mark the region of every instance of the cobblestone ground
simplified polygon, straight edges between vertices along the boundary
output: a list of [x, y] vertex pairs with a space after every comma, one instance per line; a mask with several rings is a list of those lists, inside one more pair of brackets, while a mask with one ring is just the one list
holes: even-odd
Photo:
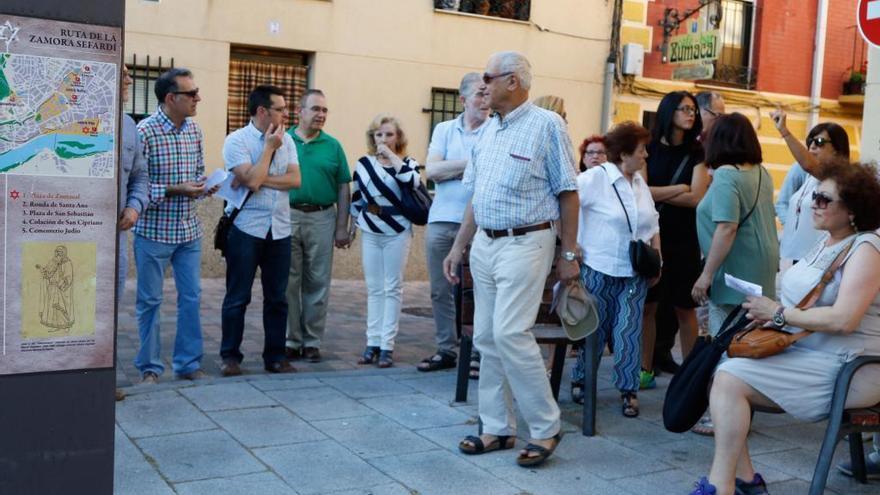
[[[658, 389], [640, 392], [641, 416], [627, 420], [620, 415], [619, 396], [610, 383], [610, 359], [604, 359], [599, 374], [598, 436], [588, 438], [579, 434], [580, 407], [570, 402], [567, 380], [561, 394], [565, 436], [555, 455], [542, 468], [524, 469], [514, 465], [515, 450], [470, 457], [459, 453], [455, 446], [463, 436], [477, 433], [475, 386], [471, 388], [469, 403], [453, 404], [454, 372], [418, 373], [412, 366], [433, 351], [432, 320], [427, 318], [428, 294], [426, 283], [407, 283], [404, 292], [406, 313], [402, 316], [394, 369], [384, 370], [353, 364], [364, 344], [365, 292], [360, 281], [334, 281], [323, 363], [297, 363], [300, 373], [278, 377], [262, 372], [259, 289], [255, 291], [244, 342], [245, 376], [218, 379], [219, 310], [223, 292], [222, 280], [206, 279], [203, 283], [204, 367], [211, 377], [194, 383], [174, 380], [168, 371], [159, 385], [130, 385], [139, 381], [131, 362], [137, 343], [133, 312], [133, 285], [129, 283], [120, 320], [118, 380], [129, 396], [117, 405], [115, 493], [126, 494], [334, 494], [338, 495], [465, 494], [553, 495], [558, 494], [684, 494], [709, 467], [713, 449], [712, 438], [666, 432], [662, 425], [661, 410], [668, 376], [658, 377]], [[788, 416], [757, 414], [749, 445], [757, 468], [766, 477], [773, 495], [806, 494], [825, 425], [799, 423]], [[827, 494], [878, 494], [879, 484], [859, 485], [832, 471]], [[173, 342], [174, 304], [166, 304], [163, 313], [163, 343]], [[173, 284], [168, 284], [165, 300], [174, 303]], [[521, 424], [519, 447], [528, 430]], [[846, 445], [837, 449], [840, 458]]]

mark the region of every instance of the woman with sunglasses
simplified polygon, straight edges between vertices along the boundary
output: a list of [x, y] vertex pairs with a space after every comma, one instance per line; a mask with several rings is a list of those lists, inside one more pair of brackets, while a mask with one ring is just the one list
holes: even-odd
[[[798, 264], [786, 271], [781, 280], [780, 302], [768, 297], [750, 297], [743, 305], [751, 319], [768, 322], [794, 333], [804, 330], [814, 331], [779, 354], [762, 359], [724, 358], [716, 369], [710, 393], [710, 408], [716, 427], [714, 460], [708, 478], [701, 478], [691, 495], [731, 495], [735, 493], [767, 493], [764, 479], [754, 471], [746, 443], [754, 407], [780, 408], [802, 421], [820, 421], [828, 416], [837, 375], [844, 364], [860, 355], [880, 355], [880, 238], [874, 231], [880, 227], [880, 210], [876, 207], [880, 194], [880, 186], [874, 166], [853, 164], [841, 160], [822, 163], [813, 172], [820, 183], [810, 197], [811, 222], [821, 235]], [[880, 368], [864, 367], [855, 376], [847, 398], [847, 408], [867, 407], [880, 401]], [[813, 306], [800, 310], [795, 306], [813, 289], [839, 256], [841, 263]]]
[[781, 189], [776, 206], [777, 213], [783, 226], [783, 235], [780, 245], [780, 256], [797, 263], [815, 243], [821, 233], [812, 226], [810, 205], [811, 197], [818, 184], [815, 174], [820, 164], [837, 159], [850, 160], [850, 148], [847, 134], [841, 126], [830, 122], [818, 124], [810, 130], [806, 140], [806, 148], [788, 129], [786, 123], [787, 117], [785, 111], [778, 107], [770, 116], [797, 162], [788, 173]]
[[[659, 104], [651, 142], [648, 147], [647, 178], [659, 215], [661, 247], [665, 256], [660, 283], [648, 292], [644, 313], [642, 368], [640, 375], [640, 385], [644, 390], [656, 387], [654, 375], [654, 355], [663, 361], [656, 363], [666, 370], [674, 372], [677, 366], [671, 355], [676, 331], [680, 332], [682, 356], [687, 356], [697, 337], [698, 323], [695, 309], [697, 305], [691, 297], [691, 290], [700, 273], [700, 250], [697, 237], [695, 209], [703, 197], [709, 184], [707, 169], [704, 163], [704, 152], [699, 140], [703, 128], [701, 116], [696, 98], [688, 91], [677, 91], [666, 94]], [[659, 335], [660, 352], [655, 353], [655, 339]], [[664, 306], [658, 319], [658, 305]]]

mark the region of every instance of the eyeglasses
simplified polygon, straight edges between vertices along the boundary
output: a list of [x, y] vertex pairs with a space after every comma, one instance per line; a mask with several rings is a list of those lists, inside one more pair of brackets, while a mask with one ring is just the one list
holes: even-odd
[[591, 156], [606, 155], [606, 152], [603, 150], [589, 150], [585, 152], [585, 155]]
[[808, 148], [814, 145], [818, 148], [822, 148], [825, 145], [831, 142], [831, 140], [827, 138], [819, 137], [812, 137], [807, 140], [807, 144]]
[[830, 203], [835, 201], [837, 201], [826, 194], [827, 193], [813, 191], [812, 196], [812, 200], [817, 209], [826, 209]]
[[722, 115], [722, 113], [720, 112], [715, 111], [709, 108], [702, 108], [701, 110], [706, 112], [712, 116], [716, 118]]
[[198, 88], [188, 91], [173, 91], [172, 94], [179, 95], [185, 95], [191, 97], [189, 98], [194, 98], [198, 96], [199, 90], [199, 88]]
[[683, 106], [677, 108], [677, 111], [679, 111], [688, 115], [692, 116], [696, 114], [697, 110], [695, 107], [689, 106]]
[[494, 79], [514, 74], [513, 70], [512, 71], [505, 72], [493, 75], [488, 73], [484, 73], [482, 77], [484, 84], [490, 84]]

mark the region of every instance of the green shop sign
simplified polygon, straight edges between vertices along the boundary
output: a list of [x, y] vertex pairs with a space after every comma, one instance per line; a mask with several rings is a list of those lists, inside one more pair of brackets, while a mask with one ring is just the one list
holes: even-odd
[[698, 64], [704, 62], [716, 60], [718, 58], [719, 46], [719, 30], [713, 30], [697, 33], [691, 33], [673, 37], [670, 41], [670, 63], [683, 65], [690, 64]]

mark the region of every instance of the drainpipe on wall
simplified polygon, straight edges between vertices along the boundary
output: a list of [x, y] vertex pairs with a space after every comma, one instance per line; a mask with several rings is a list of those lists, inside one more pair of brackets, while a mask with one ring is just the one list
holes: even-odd
[[612, 119], [613, 105], [612, 101], [613, 97], [614, 83], [616, 68], [616, 54], [612, 52], [607, 58], [603, 91], [602, 108], [600, 131], [603, 134], [609, 130]]
[[811, 107], [811, 111], [808, 124], [808, 129], [812, 129], [818, 123], [821, 100], [822, 82], [824, 69], [825, 41], [827, 33], [828, 0], [818, 0], [815, 46], [813, 61], [812, 79], [810, 103]]

